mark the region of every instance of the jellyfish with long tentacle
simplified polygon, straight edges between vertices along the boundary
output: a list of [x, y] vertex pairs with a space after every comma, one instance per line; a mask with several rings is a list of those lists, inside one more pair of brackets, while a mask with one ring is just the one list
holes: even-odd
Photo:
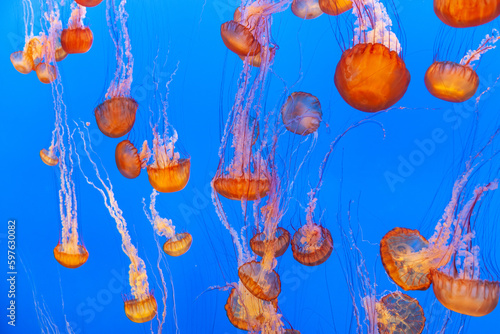
[[321, 7], [320, 1], [316, 0], [293, 0], [291, 7], [292, 12], [298, 17], [304, 19], [308, 19], [306, 20], [317, 18], [323, 14]]
[[136, 114], [138, 108], [138, 104], [130, 95], [133, 76], [133, 71], [134, 59], [131, 51], [132, 49], [127, 24], [128, 14], [125, 9], [126, 0], [121, 0], [117, 8], [115, 5], [115, 0], [107, 0], [106, 17], [110, 34], [116, 48], [116, 59], [117, 61], [115, 73], [110, 85], [105, 95], [105, 100], [94, 109], [97, 124], [102, 133], [111, 138], [118, 138], [128, 133], [132, 128], [135, 122]]
[[[100, 169], [93, 159], [91, 153], [95, 154], [90, 143], [85, 140], [85, 133], [80, 129], [78, 129], [83, 145], [84, 151], [92, 166], [98, 181], [93, 181], [83, 172], [82, 165], [79, 155], [77, 156], [80, 169], [88, 184], [94, 187], [103, 197], [104, 203], [115, 223], [122, 240], [122, 250], [126, 254], [130, 261], [129, 270], [129, 282], [131, 290], [131, 297], [124, 300], [125, 313], [132, 322], [143, 323], [149, 321], [155, 317], [157, 313], [157, 304], [153, 293], [149, 290], [149, 286], [146, 268], [144, 261], [139, 257], [137, 248], [133, 244], [127, 228], [127, 224], [122, 211], [119, 207], [114, 195], [113, 188], [108, 175], [105, 169], [101, 167], [104, 170], [105, 176], [101, 176]], [[90, 138], [88, 132], [86, 137]]]
[[389, 108], [401, 99], [407, 90], [410, 80], [410, 74], [401, 56], [402, 52], [402, 47], [396, 35], [392, 30], [392, 22], [385, 7], [380, 0], [353, 0], [353, 13], [356, 18], [354, 32], [353, 46], [343, 52], [340, 60], [337, 65], [334, 77], [335, 84], [341, 96], [348, 104], [357, 109], [366, 112], [375, 112]]
[[488, 33], [479, 45], [477, 49], [469, 50], [463, 58], [457, 63], [450, 61], [435, 61], [427, 70], [425, 76], [425, 84], [428, 90], [433, 96], [446, 101], [458, 103], [463, 102], [471, 98], [477, 91], [479, 84], [479, 77], [474, 69], [481, 56], [489, 50], [493, 49], [497, 46], [493, 45], [500, 39], [499, 31], [494, 28], [490, 36]]
[[83, 25], [83, 20], [86, 14], [86, 8], [82, 6], [72, 3], [71, 6], [72, 11], [67, 28], [63, 29], [61, 33], [61, 43], [62, 47], [67, 54], [84, 53], [89, 51], [93, 42], [93, 35], [91, 29]]

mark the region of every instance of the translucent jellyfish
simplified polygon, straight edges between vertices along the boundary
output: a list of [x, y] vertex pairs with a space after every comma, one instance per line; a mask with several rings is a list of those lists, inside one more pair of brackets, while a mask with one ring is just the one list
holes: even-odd
[[144, 211], [148, 219], [153, 226], [155, 233], [159, 236], [166, 237], [167, 241], [163, 244], [163, 249], [166, 254], [176, 257], [185, 254], [190, 249], [192, 242], [192, 237], [188, 232], [180, 233], [176, 233], [172, 220], [160, 217], [155, 207], [156, 205], [156, 199], [158, 192], [154, 189], [150, 197], [150, 206], [149, 204], [150, 214], [146, 208], [145, 200], [143, 198]]
[[[94, 187], [103, 197], [104, 203], [115, 223], [122, 240], [122, 250], [126, 254], [130, 261], [129, 270], [129, 282], [131, 290], [131, 295], [124, 300], [125, 313], [130, 320], [134, 322], [145, 322], [155, 318], [157, 311], [157, 306], [156, 301], [152, 293], [150, 292], [145, 262], [139, 257], [137, 249], [133, 244], [127, 228], [127, 224], [123, 215], [122, 211], [119, 207], [114, 195], [113, 188], [108, 175], [106, 171], [103, 167], [99, 168], [92, 158], [91, 152], [94, 152], [90, 143], [85, 140], [85, 134], [79, 129], [77, 129], [83, 143], [83, 148], [92, 166], [96, 176], [96, 182], [93, 181], [83, 172], [82, 165], [79, 155], [77, 155], [79, 166], [88, 184]], [[104, 170], [105, 176], [101, 178], [100, 169]], [[89, 138], [88, 129], [87, 131], [87, 138]]]
[[282, 227], [278, 227], [274, 236], [274, 238], [267, 238], [266, 234], [263, 232], [258, 233], [251, 238], [250, 243], [250, 247], [254, 253], [259, 256], [263, 257], [265, 252], [268, 248], [274, 250], [274, 257], [280, 257], [285, 253], [289, 246], [291, 237], [289, 232]]
[[329, 230], [311, 221], [311, 223], [308, 223], [299, 228], [295, 233], [291, 242], [292, 246], [293, 257], [301, 264], [309, 266], [316, 266], [325, 262], [330, 256], [333, 250], [333, 240], [329, 231]]
[[496, 0], [488, 1], [490, 0], [434, 0], [434, 11], [440, 20], [444, 23], [455, 28], [463, 28], [479, 26], [492, 21], [500, 15], [500, 1]]
[[375, 112], [389, 108], [399, 101], [407, 90], [410, 80], [410, 74], [400, 56], [402, 49], [398, 39], [391, 29], [392, 23], [384, 5], [378, 0], [354, 0], [353, 13], [356, 17], [354, 36], [354, 46], [344, 51], [336, 68], [334, 79], [335, 84], [341, 96], [348, 104], [357, 109], [366, 112]]
[[443, 100], [451, 102], [463, 102], [471, 98], [476, 93], [479, 83], [479, 78], [474, 69], [474, 65], [480, 58], [480, 56], [489, 50], [495, 48], [494, 44], [500, 39], [499, 33], [495, 28], [491, 35], [487, 35], [481, 42], [479, 46], [476, 50], [469, 50], [459, 63], [447, 61], [436, 61], [429, 67], [425, 75], [425, 83], [427, 88], [432, 95]]
[[103, 0], [75, 0], [76, 3], [82, 6], [87, 7], [94, 7], [100, 4]]
[[254, 56], [260, 53], [260, 49], [261, 47], [249, 29], [243, 25], [232, 20], [227, 22], [226, 22], [221, 25], [221, 36], [224, 43], [228, 49], [239, 55], [244, 56]]
[[138, 108], [138, 104], [134, 99], [130, 97], [134, 59], [131, 50], [131, 45], [127, 25], [127, 21], [128, 15], [125, 9], [126, 0], [121, 0], [117, 9], [109, 5], [106, 10], [106, 16], [110, 34], [117, 49], [117, 64], [113, 79], [106, 93], [104, 101], [95, 108], [95, 115], [97, 124], [102, 133], [112, 138], [118, 138], [128, 133], [132, 128], [135, 122], [136, 112]]
[[353, 7], [353, 2], [350, 0], [319, 0], [319, 4], [321, 11], [329, 15], [336, 16], [341, 14], [349, 10]]
[[300, 18], [305, 19], [313, 19], [319, 17], [323, 12], [320, 7], [318, 0], [293, 0], [291, 7], [293, 14]]
[[139, 176], [141, 171], [141, 165], [142, 165], [140, 156], [137, 150], [133, 144], [128, 140], [123, 140], [116, 146], [115, 153], [115, 159], [117, 167], [121, 174], [127, 178], [131, 179], [135, 178]]
[[394, 292], [384, 296], [376, 303], [378, 330], [380, 334], [407, 333], [411, 333], [418, 334], [422, 333], [425, 325], [425, 320], [424, 311], [416, 299], [412, 298], [407, 295], [400, 292]]
[[288, 98], [281, 110], [282, 119], [285, 126], [290, 132], [301, 135], [307, 135], [316, 132], [322, 120], [322, 114], [321, 105], [317, 97], [308, 93], [302, 92], [293, 92]]
[[[469, 252], [461, 248], [466, 248], [466, 241], [471, 239], [470, 224], [470, 219], [475, 205], [485, 191], [496, 189], [496, 182], [475, 190], [473, 198], [461, 208], [460, 205], [462, 196], [469, 177], [473, 170], [470, 166], [455, 183], [453, 188], [452, 197], [441, 218], [436, 225], [434, 234], [428, 241], [417, 231], [408, 229], [396, 228], [385, 235], [380, 244], [381, 258], [387, 273], [403, 290], [426, 290], [432, 282], [431, 269], [437, 269], [445, 266], [458, 251], [469, 254], [469, 261], [479, 263]], [[476, 274], [479, 275], [479, 268], [476, 268]]]
[[45, 148], [40, 151], [40, 156], [42, 160], [45, 164], [49, 166], [54, 166], [58, 164], [59, 158], [55, 155], [54, 148], [55, 147], [52, 147], [48, 149], [50, 150], [45, 149]]
[[56, 79], [57, 75], [57, 71], [54, 65], [53, 65], [46, 63], [39, 63], [35, 68], [36, 74], [40, 82], [47, 84], [51, 83]]
[[89, 27], [85, 27], [83, 23], [86, 13], [86, 7], [85, 7], [72, 3], [71, 7], [72, 11], [68, 24], [68, 27], [62, 30], [61, 37], [61, 44], [64, 51], [70, 54], [81, 53], [85, 53], [90, 50], [93, 42], [93, 34]]
[[242, 284], [256, 297], [263, 300], [271, 301], [277, 298], [281, 291], [281, 284], [279, 276], [274, 270], [268, 270], [260, 263], [256, 261], [251, 261], [240, 266], [238, 270], [238, 275]]

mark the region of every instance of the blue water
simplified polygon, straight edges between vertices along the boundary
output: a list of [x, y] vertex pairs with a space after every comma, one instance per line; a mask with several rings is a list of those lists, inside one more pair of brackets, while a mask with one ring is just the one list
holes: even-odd
[[[484, 35], [499, 24], [498, 20], [481, 27], [457, 31], [445, 27], [435, 16], [431, 1], [394, 1], [404, 39], [404, 60], [413, 78], [407, 92], [394, 109], [376, 116], [386, 132], [373, 123], [354, 130], [344, 137], [331, 156], [319, 197], [318, 215], [333, 234], [336, 250], [327, 262], [317, 267], [304, 267], [295, 261], [290, 250], [278, 261], [283, 290], [278, 300], [285, 322], [304, 333], [355, 333], [352, 302], [345, 280], [356, 273], [347, 267], [338, 227], [339, 217], [346, 223], [350, 201], [352, 222], [362, 228], [357, 243], [364, 255], [372, 280], [376, 277], [378, 295], [399, 289], [386, 275], [378, 255], [378, 243], [385, 233], [396, 226], [420, 229], [423, 235], [430, 236], [450, 197], [453, 184], [471, 154], [482, 148], [500, 124], [498, 87], [493, 85], [500, 73], [499, 50], [487, 52], [476, 69], [481, 81], [478, 93], [492, 86], [475, 109], [474, 101], [456, 105], [436, 99], [427, 92], [422, 78], [437, 51], [442, 60], [458, 61], [466, 50], [477, 47]], [[80, 232], [90, 256], [85, 266], [72, 270], [61, 267], [52, 256], [61, 230], [57, 192], [59, 188], [58, 171], [40, 162], [39, 149], [48, 148], [54, 123], [54, 109], [50, 86], [39, 83], [35, 74], [21, 75], [9, 62], [10, 53], [22, 49], [24, 37], [22, 1], [1, 1], [0, 88], [3, 103], [0, 133], [2, 146], [0, 216], [0, 240], [2, 271], [0, 333], [67, 333], [66, 321], [75, 333], [149, 333], [151, 324], [134, 324], [124, 315], [122, 294], [128, 294], [128, 259], [121, 249], [121, 239], [99, 193], [86, 183], [77, 166], [75, 175]], [[234, 100], [237, 79], [242, 67], [241, 59], [226, 49], [220, 37], [220, 24], [232, 18], [232, 11], [240, 3], [234, 0], [194, 0], [186, 1], [129, 1], [126, 7], [135, 63], [131, 95], [141, 104], [131, 136], [138, 144], [148, 130], [147, 106], [153, 94], [152, 69], [157, 53], [162, 60], [155, 73], [164, 80], [179, 66], [170, 88], [168, 115], [192, 161], [191, 177], [186, 188], [178, 193], [159, 195], [157, 208], [161, 215], [172, 219], [178, 230], [191, 232], [194, 242], [189, 252], [178, 258], [167, 258], [172, 282], [164, 266], [168, 287], [165, 333], [176, 333], [175, 316], [180, 333], [239, 333], [227, 319], [224, 307], [229, 292], [210, 288], [238, 281], [235, 252], [229, 234], [217, 218], [210, 196], [210, 181], [217, 169], [221, 127]], [[274, 62], [264, 110], [278, 110], [284, 88], [309, 92], [321, 100], [324, 116], [315, 150], [297, 179], [297, 185], [282, 225], [292, 233], [305, 222], [306, 193], [318, 180], [318, 167], [332, 140], [349, 125], [368, 116], [348, 106], [338, 94], [332, 78], [342, 51], [333, 33], [346, 22], [324, 15], [312, 21], [299, 20], [289, 9], [274, 16], [272, 37], [279, 46]], [[116, 198], [128, 223], [131, 237], [145, 263], [157, 301], [162, 300], [156, 268], [157, 250], [153, 230], [142, 209], [142, 198], [149, 198], [151, 187], [144, 172], [135, 180], [124, 179], [115, 167], [114, 152], [118, 140], [103, 136], [96, 127], [93, 110], [101, 102], [114, 72], [115, 53], [106, 23], [104, 3], [88, 10], [86, 22], [95, 34], [92, 49], [84, 55], [70, 55], [59, 64], [64, 89], [63, 98], [71, 120], [89, 122], [92, 143], [113, 184]], [[478, 225], [479, 241], [493, 273], [500, 243], [495, 225], [499, 220], [499, 194], [486, 197]], [[16, 220], [16, 327], [7, 325], [7, 221]], [[498, 333], [499, 308], [479, 319], [453, 314], [445, 327], [451, 333]], [[408, 293], [423, 305], [428, 325], [425, 331], [434, 333], [443, 326], [445, 312], [431, 290]], [[498, 159], [488, 159], [499, 143], [493, 142], [485, 152], [485, 166], [473, 177], [476, 185], [498, 177]], [[234, 222], [240, 217], [240, 207], [234, 204], [228, 211]], [[299, 141], [283, 140], [284, 151], [290, 151]], [[69, 17], [68, 5], [61, 11], [64, 25]], [[39, 3], [35, 0], [35, 22], [40, 22]], [[36, 34], [41, 24], [35, 23]]]

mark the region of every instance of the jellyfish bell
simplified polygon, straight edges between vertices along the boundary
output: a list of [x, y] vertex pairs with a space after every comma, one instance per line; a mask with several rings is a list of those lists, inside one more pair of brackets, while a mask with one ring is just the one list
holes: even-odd
[[425, 316], [422, 308], [416, 299], [412, 298], [407, 295], [400, 292], [396, 292], [385, 295], [380, 301], [376, 302], [377, 318], [377, 323], [379, 334], [408, 333], [418, 334], [422, 333], [425, 326]]
[[142, 323], [147, 322], [151, 320], [156, 316], [157, 312], [157, 304], [154, 295], [150, 292], [145, 298], [139, 299], [133, 298], [124, 300], [124, 305], [126, 316], [132, 321], [136, 323]]
[[232, 20], [227, 22], [226, 22], [221, 25], [221, 36], [224, 43], [228, 49], [237, 54], [243, 56], [253, 56], [257, 55], [261, 51], [261, 47], [259, 43], [255, 38], [252, 33], [248, 28], [241, 24]]
[[118, 138], [128, 133], [132, 128], [135, 122], [136, 112], [138, 108], [138, 103], [133, 98], [120, 96], [118, 97], [113, 97], [104, 101], [95, 108], [95, 115], [97, 124], [101, 132], [107, 136], [113, 138]]
[[136, 147], [128, 140], [123, 140], [116, 146], [115, 153], [115, 159], [117, 167], [121, 174], [125, 177], [131, 179], [135, 178], [139, 176], [141, 171], [141, 159]]
[[293, 256], [299, 263], [308, 266], [316, 266], [325, 262], [330, 256], [333, 250], [333, 240], [331, 236], [330, 231], [326, 228], [314, 223], [308, 223], [299, 228], [295, 233], [291, 241]]
[[442, 62], [435, 62], [427, 69], [425, 76], [425, 84], [428, 90], [433, 96], [446, 101], [458, 103], [463, 102], [471, 98], [477, 91], [479, 84], [479, 78], [476, 72], [469, 66], [447, 61]]
[[87, 7], [94, 7], [100, 4], [103, 0], [75, 0], [76, 3], [82, 6]]
[[18, 52], [13, 52], [10, 56], [11, 63], [12, 63], [15, 69], [19, 72], [23, 74], [27, 74], [31, 72], [32, 71], [34, 67], [34, 63], [32, 58], [23, 51], [16, 51]]
[[351, 0], [319, 0], [318, 3], [321, 11], [329, 15], [336, 16], [341, 14], [351, 9], [352, 9], [353, 4]]
[[322, 120], [322, 114], [321, 105], [317, 97], [308, 93], [302, 92], [293, 92], [288, 98], [281, 110], [282, 119], [285, 126], [290, 132], [301, 135], [307, 135], [316, 132]]
[[485, 24], [492, 21], [500, 15], [500, 0], [434, 0], [434, 12], [443, 23], [455, 28], [462, 28], [473, 27]]
[[67, 57], [68, 53], [66, 52], [62, 46], [60, 46], [56, 48], [55, 53], [55, 61], [58, 62], [62, 61], [63, 60]]
[[190, 249], [192, 242], [192, 237], [190, 233], [185, 232], [183, 233], [178, 233], [164, 243], [163, 248], [164, 252], [169, 255], [175, 257], [180, 256], [184, 254]]
[[40, 156], [42, 160], [45, 164], [49, 166], [53, 166], [57, 165], [58, 161], [59, 161], [58, 157], [54, 154], [53, 150], [48, 150], [44, 148], [40, 152]]
[[83, 265], [88, 259], [89, 254], [84, 245], [77, 245], [77, 247], [68, 247], [69, 245], [64, 246], [59, 242], [58, 245], [53, 249], [54, 256], [58, 263], [67, 268], [74, 269], [79, 267]]
[[78, 27], [73, 28], [67, 28], [62, 30], [61, 37], [61, 44], [63, 49], [69, 54], [85, 53], [89, 51], [92, 45], [93, 41], [93, 36], [92, 32], [89, 27], [84, 27], [82, 28]]
[[47, 84], [52, 83], [57, 77], [57, 72], [56, 67], [52, 65], [44, 62], [37, 65], [36, 64], [35, 70], [38, 78], [40, 82]]
[[434, 294], [441, 304], [447, 308], [458, 313], [478, 317], [486, 315], [492, 312], [496, 307], [498, 303], [500, 292], [500, 283], [496, 281], [492, 281], [477, 279], [469, 279], [457, 278], [440, 271], [432, 268], [431, 272], [433, 283]]
[[259, 256], [263, 257], [265, 252], [269, 247], [273, 249], [274, 257], [280, 257], [285, 253], [289, 246], [291, 237], [289, 232], [285, 228], [277, 227], [275, 237], [266, 241], [266, 236], [264, 232], [261, 232], [253, 236], [250, 241], [250, 247], [254, 253]]
[[182, 190], [188, 183], [190, 175], [190, 157], [181, 159], [165, 165], [161, 165], [154, 163], [147, 166], [147, 169], [149, 181], [153, 188], [160, 192], [176, 192]]
[[323, 14], [323, 12], [320, 7], [318, 0], [293, 0], [291, 7], [293, 14], [298, 17], [304, 19], [313, 19], [318, 17]]
[[241, 176], [225, 174], [220, 175], [216, 175], [212, 181], [212, 186], [217, 193], [229, 199], [241, 201], [242, 200], [246, 200], [250, 201], [262, 198], [266, 196], [269, 190], [270, 184], [269, 179], [265, 176], [257, 177], [252, 174], [249, 176]]
[[396, 51], [392, 51], [385, 45], [378, 43], [360, 43], [349, 49], [344, 51], [336, 68], [334, 79], [335, 84], [341, 96], [348, 104], [357, 109], [366, 112], [375, 112], [389, 108], [399, 101], [405, 93], [409, 85], [410, 79], [410, 74], [406, 67], [404, 62], [399, 56]]
[[281, 291], [281, 282], [278, 274], [274, 270], [265, 268], [260, 262], [254, 261], [250, 261], [240, 266], [238, 270], [238, 274], [241, 282], [246, 288], [250, 292], [256, 297], [263, 300], [271, 301], [277, 298]]

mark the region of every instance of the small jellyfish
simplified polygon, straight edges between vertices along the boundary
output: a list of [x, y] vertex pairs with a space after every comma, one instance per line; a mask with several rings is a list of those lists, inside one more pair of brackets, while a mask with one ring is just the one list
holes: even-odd
[[294, 92], [289, 97], [281, 109], [282, 120], [288, 130], [296, 134], [303, 135], [307, 135], [316, 132], [322, 120], [322, 116], [321, 105], [318, 98], [308, 93], [300, 92]]
[[381, 300], [376, 303], [377, 319], [377, 324], [379, 332], [381, 334], [407, 333], [418, 334], [422, 333], [425, 325], [425, 320], [424, 311], [416, 299], [412, 298], [407, 295], [400, 292], [394, 292], [384, 296]]
[[316, 266], [325, 262], [330, 256], [333, 250], [333, 240], [331, 236], [330, 231], [326, 228], [311, 222], [304, 225], [296, 231], [291, 242], [292, 246], [293, 257], [300, 263], [307, 266]]
[[147, 166], [148, 177], [151, 185], [159, 192], [176, 192], [182, 190], [187, 184], [190, 174], [190, 157], [171, 162], [162, 164], [157, 161]]
[[136, 112], [138, 108], [138, 104], [133, 98], [127, 97], [114, 97], [104, 101], [95, 108], [95, 115], [97, 124], [102, 133], [111, 138], [118, 138], [128, 133], [132, 128], [135, 122]]
[[341, 14], [353, 8], [353, 4], [351, 0], [319, 0], [319, 6], [322, 12], [323, 12], [329, 15], [336, 16]]
[[10, 55], [10, 59], [15, 69], [19, 72], [23, 74], [28, 74], [32, 71], [34, 67], [34, 63], [32, 57], [27, 54], [26, 52], [22, 51], [16, 51]]
[[305, 19], [313, 19], [318, 17], [323, 14], [323, 12], [320, 7], [318, 0], [293, 0], [291, 7], [293, 14], [300, 18]]
[[239, 55], [244, 56], [254, 56], [260, 53], [261, 47], [259, 43], [255, 38], [252, 33], [248, 28], [241, 24], [232, 20], [227, 22], [226, 22], [221, 25], [221, 36], [224, 43], [228, 49]]
[[129, 140], [124, 140], [116, 146], [115, 153], [115, 159], [117, 167], [121, 174], [125, 177], [131, 179], [135, 178], [139, 176], [141, 171], [141, 159], [137, 149]]
[[75, 0], [76, 3], [82, 6], [87, 7], [94, 7], [100, 4], [103, 0]]
[[124, 307], [126, 316], [132, 321], [136, 323], [142, 323], [147, 322], [151, 320], [156, 316], [157, 312], [157, 305], [156, 300], [153, 294], [148, 294], [145, 298], [139, 299], [135, 298], [125, 299], [124, 302]]
[[85, 27], [83, 23], [86, 13], [86, 7], [75, 5], [73, 3], [71, 7], [72, 11], [68, 24], [68, 27], [62, 30], [61, 37], [61, 43], [62, 47], [68, 54], [85, 53], [90, 50], [93, 42], [93, 34], [89, 27]]
[[42, 160], [45, 164], [49, 166], [56, 166], [59, 160], [57, 156], [55, 154], [53, 150], [53, 148], [48, 150], [44, 148], [40, 152], [40, 156]]
[[59, 243], [53, 250], [54, 256], [58, 263], [67, 268], [75, 269], [83, 265], [87, 261], [89, 254], [84, 245], [76, 245], [76, 249], [73, 245], [69, 244], [64, 245]]
[[184, 254], [190, 249], [192, 242], [192, 237], [190, 233], [185, 232], [183, 233], [178, 233], [164, 243], [163, 248], [164, 252], [169, 255], [175, 257], [180, 256]]
[[245, 199], [249, 201], [255, 200], [259, 198], [265, 197], [269, 189], [269, 181], [264, 175], [260, 178], [249, 177], [241, 176], [222, 175], [214, 177], [212, 182], [213, 188], [221, 195], [229, 199], [236, 200], [240, 200]]
[[434, 12], [443, 23], [455, 28], [463, 28], [479, 26], [492, 21], [500, 15], [500, 0], [434, 0]]
[[274, 270], [267, 268], [259, 262], [251, 261], [240, 266], [238, 270], [238, 274], [241, 282], [247, 289], [250, 292], [256, 297], [263, 300], [271, 301], [277, 298], [281, 291], [281, 284], [279, 276]]
[[271, 247], [274, 251], [274, 257], [280, 257], [285, 253], [289, 246], [291, 237], [289, 232], [285, 228], [278, 227], [275, 234], [275, 238], [273, 239], [266, 240], [266, 236], [265, 233], [261, 232], [252, 237], [250, 241], [250, 246], [254, 253], [259, 256], [263, 257], [265, 252], [267, 248]]
[[48, 84], [54, 81], [57, 77], [57, 72], [56, 67], [52, 65], [47, 63], [40, 63], [36, 66], [35, 70], [38, 78], [42, 83]]

